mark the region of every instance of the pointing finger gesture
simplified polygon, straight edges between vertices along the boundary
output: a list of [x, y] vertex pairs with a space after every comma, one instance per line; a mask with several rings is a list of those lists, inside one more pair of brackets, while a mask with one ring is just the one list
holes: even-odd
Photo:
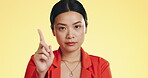
[[48, 69], [51, 65], [53, 61], [54, 57], [53, 50], [52, 52], [51, 46], [48, 46], [45, 42], [45, 40], [41, 30], [39, 28], [38, 30], [39, 35], [40, 39], [40, 42], [39, 47], [34, 56], [34, 60], [36, 67], [36, 71], [37, 71], [39, 76], [43, 76], [44, 77], [45, 76], [47, 71], [48, 71]]

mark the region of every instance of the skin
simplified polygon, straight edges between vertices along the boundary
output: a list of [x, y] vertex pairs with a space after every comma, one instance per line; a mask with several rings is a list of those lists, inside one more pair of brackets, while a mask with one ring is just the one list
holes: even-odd
[[[83, 42], [85, 37], [86, 29], [85, 22], [83, 16], [79, 13], [72, 11], [67, 11], [69, 12], [62, 13], [58, 15], [55, 19], [54, 26], [54, 30], [52, 30], [53, 34], [56, 38], [57, 41], [60, 46], [60, 48], [62, 52], [62, 60], [64, 60], [69, 67], [70, 65], [71, 70], [73, 70], [80, 61], [81, 56], [80, 49], [81, 46]], [[51, 65], [53, 61], [54, 57], [53, 50], [52, 52], [51, 46], [48, 46], [45, 41], [42, 33], [41, 30], [38, 30], [38, 31], [40, 38], [40, 42], [39, 47], [35, 54], [34, 59], [36, 65], [36, 69], [38, 73], [39, 77], [40, 78], [44, 78], [48, 69]], [[63, 74], [65, 73], [69, 73], [70, 72], [65, 66], [63, 62], [61, 62], [61, 71], [64, 72], [64, 73], [61, 73], [62, 78], [69, 78], [69, 76], [67, 74]], [[74, 78], [78, 78], [80, 77], [81, 63], [80, 63], [73, 73], [79, 73], [75, 75]], [[62, 70], [65, 69], [67, 70]]]
[[[80, 48], [84, 40], [85, 35], [86, 31], [85, 22], [81, 14], [80, 14], [76, 12], [71, 11], [63, 13], [59, 15], [55, 18], [55, 20], [53, 34], [56, 38], [59, 45], [60, 45], [60, 49], [61, 49], [63, 54], [71, 54], [77, 52], [81, 51], [80, 50]], [[66, 43], [69, 42], [75, 42], [75, 45], [74, 46], [70, 46], [67, 44]]]
[[38, 72], [39, 78], [44, 78], [46, 74], [46, 73], [48, 70], [48, 69], [51, 65], [53, 61], [54, 57], [54, 56], [51, 46], [48, 46], [45, 41], [42, 33], [41, 30], [38, 30], [39, 35], [40, 37], [40, 41], [38, 50], [35, 52], [34, 56], [34, 60], [36, 67], [36, 71]]

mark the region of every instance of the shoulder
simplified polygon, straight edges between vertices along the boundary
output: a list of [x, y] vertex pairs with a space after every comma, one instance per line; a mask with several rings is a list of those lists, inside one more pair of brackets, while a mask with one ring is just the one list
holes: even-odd
[[98, 71], [104, 72], [105, 70], [110, 71], [110, 63], [105, 59], [101, 57], [92, 55], [89, 55], [91, 60], [92, 66], [94, 66], [98, 68], [100, 70]]
[[107, 65], [108, 67], [109, 63], [106, 59], [105, 59], [99, 56], [91, 55], [89, 55], [90, 58], [92, 62], [96, 62], [101, 65]]
[[93, 55], [89, 55], [90, 57], [90, 59], [95, 60], [102, 61], [104, 61], [109, 62], [107, 60], [102, 57]]
[[102, 78], [112, 78], [110, 68], [110, 63], [105, 59], [101, 57], [92, 55], [89, 55], [91, 60], [92, 67], [96, 69], [93, 70], [95, 71], [100, 75], [101, 75]]

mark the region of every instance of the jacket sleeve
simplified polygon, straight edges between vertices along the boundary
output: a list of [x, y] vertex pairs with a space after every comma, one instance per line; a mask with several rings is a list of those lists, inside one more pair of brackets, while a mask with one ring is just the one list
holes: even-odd
[[38, 78], [38, 73], [37, 73], [35, 64], [33, 59], [34, 55], [32, 55], [27, 67], [26, 72], [24, 78]]
[[111, 71], [110, 70], [110, 66], [109, 62], [102, 58], [101, 61], [101, 78], [112, 78]]

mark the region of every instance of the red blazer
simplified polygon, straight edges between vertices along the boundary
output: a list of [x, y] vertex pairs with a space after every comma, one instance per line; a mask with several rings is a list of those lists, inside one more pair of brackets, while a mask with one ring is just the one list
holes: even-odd
[[[109, 62], [102, 58], [97, 56], [90, 55], [87, 53], [81, 48], [82, 59], [82, 63], [81, 76], [79, 77], [84, 78], [112, 78], [109, 65]], [[50, 67], [47, 73], [45, 78], [60, 78], [60, 68], [61, 56], [60, 49], [59, 49], [55, 51], [54, 52], [55, 57], [53, 63]], [[33, 54], [28, 64], [25, 75], [25, 78], [38, 78], [38, 73], [37, 75], [36, 67], [34, 61], [34, 56]]]

